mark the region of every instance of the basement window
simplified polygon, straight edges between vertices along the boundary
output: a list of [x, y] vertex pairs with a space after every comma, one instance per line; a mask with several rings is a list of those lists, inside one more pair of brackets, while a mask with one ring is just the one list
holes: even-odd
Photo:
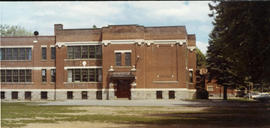
[[1, 99], [5, 99], [5, 92], [3, 91], [1, 91]]
[[82, 91], [81, 95], [82, 93], [82, 99], [88, 99], [87, 91]]
[[43, 91], [45, 92], [41, 92], [41, 99], [48, 99], [47, 92]]
[[163, 98], [162, 95], [162, 91], [156, 91], [156, 98], [158, 99], [162, 99]]
[[175, 91], [169, 91], [169, 99], [175, 99]]
[[31, 92], [27, 91], [26, 93], [25, 91], [25, 100], [31, 100]]
[[101, 100], [102, 100], [102, 91], [96, 91], [96, 99]]
[[68, 91], [67, 94], [67, 99], [73, 99], [73, 92], [72, 91]]
[[12, 92], [12, 99], [18, 99], [18, 92]]

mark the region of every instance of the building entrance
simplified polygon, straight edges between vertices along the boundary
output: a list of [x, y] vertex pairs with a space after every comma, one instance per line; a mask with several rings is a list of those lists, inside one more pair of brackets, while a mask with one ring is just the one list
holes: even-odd
[[131, 93], [130, 88], [131, 90], [130, 82], [127, 80], [118, 80], [116, 84], [116, 88], [115, 95], [117, 98], [126, 98], [130, 99], [131, 95]]

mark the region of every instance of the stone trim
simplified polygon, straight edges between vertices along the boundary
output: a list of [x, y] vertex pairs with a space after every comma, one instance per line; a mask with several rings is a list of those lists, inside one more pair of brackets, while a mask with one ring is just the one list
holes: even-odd
[[0, 67], [0, 69], [29, 69], [36, 70], [47, 69], [48, 70], [52, 69], [56, 69], [56, 67]]
[[65, 70], [70, 69], [80, 69], [93, 68], [102, 68], [102, 66], [65, 66], [64, 68]]
[[0, 46], [0, 48], [32, 48], [33, 50], [33, 45], [18, 45], [14, 46]]

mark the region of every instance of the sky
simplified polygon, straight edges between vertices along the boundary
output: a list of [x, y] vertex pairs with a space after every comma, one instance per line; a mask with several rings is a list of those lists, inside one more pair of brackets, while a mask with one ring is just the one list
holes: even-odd
[[176, 26], [174, 25], [186, 26], [188, 34], [196, 34], [196, 39], [197, 47], [205, 54], [207, 50], [208, 42], [208, 35], [211, 31], [213, 27], [212, 22], [213, 19], [208, 16], [210, 12], [208, 5], [209, 1], [132, 1], [124, 1], [108, 2], [104, 1], [96, 2], [81, 2], [78, 1], [74, 2], [0, 2], [0, 6], [1, 24], [15, 25], [19, 25], [30, 31], [39, 31], [40, 35], [54, 35], [54, 24], [63, 24], [64, 28], [91, 28], [94, 24], [98, 27], [103, 27], [109, 25], [136, 24], [146, 26]]

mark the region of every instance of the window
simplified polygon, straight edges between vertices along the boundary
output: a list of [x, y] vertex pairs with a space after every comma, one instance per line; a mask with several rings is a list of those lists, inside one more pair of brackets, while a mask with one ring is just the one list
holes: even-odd
[[93, 45], [89, 46], [68, 46], [67, 58], [70, 59], [82, 59], [97, 58], [101, 58], [102, 56], [102, 46], [100, 45]]
[[12, 82], [12, 70], [6, 70], [6, 82]]
[[56, 69], [51, 69], [51, 82], [56, 82]]
[[169, 99], [175, 99], [175, 91], [169, 91]]
[[32, 80], [32, 70], [1, 70], [1, 82], [31, 82]]
[[55, 47], [51, 47], [51, 59], [55, 59], [56, 57], [56, 48]]
[[18, 99], [18, 92], [12, 92], [12, 99]]
[[209, 86], [209, 84], [207, 87], [207, 91], [214, 91], [214, 90], [213, 86]]
[[162, 91], [156, 91], [156, 98], [158, 99], [162, 99], [163, 98], [162, 95]]
[[102, 80], [102, 69], [69, 69], [68, 72], [68, 82], [101, 82]]
[[42, 91], [41, 94], [41, 99], [48, 99], [47, 92], [46, 91]]
[[25, 70], [20, 70], [19, 73], [20, 77], [19, 75], [19, 81], [22, 82], [26, 82], [25, 77]]
[[31, 92], [27, 91], [26, 93], [25, 91], [25, 100], [31, 100]]
[[82, 91], [81, 95], [82, 93], [82, 99], [88, 99], [87, 91]]
[[131, 66], [131, 53], [127, 52], [126, 54], [125, 52], [125, 66]]
[[0, 48], [0, 60], [31, 60], [32, 57], [31, 48]]
[[73, 92], [71, 91], [67, 91], [67, 99], [73, 99]]
[[193, 83], [193, 71], [189, 71], [189, 82], [192, 83]]
[[46, 82], [47, 81], [46, 77], [47, 79], [46, 73], [46, 69], [42, 69], [42, 82]]
[[115, 53], [115, 58], [116, 66], [121, 66], [121, 53]]
[[96, 99], [101, 100], [102, 100], [102, 91], [96, 91]]
[[47, 58], [47, 49], [46, 51], [47, 48], [46, 47], [42, 47], [42, 60], [46, 60]]
[[5, 99], [5, 92], [3, 91], [1, 91], [1, 99]]
[[25, 76], [26, 82], [31, 82], [32, 80], [32, 71], [30, 70], [25, 70]]

